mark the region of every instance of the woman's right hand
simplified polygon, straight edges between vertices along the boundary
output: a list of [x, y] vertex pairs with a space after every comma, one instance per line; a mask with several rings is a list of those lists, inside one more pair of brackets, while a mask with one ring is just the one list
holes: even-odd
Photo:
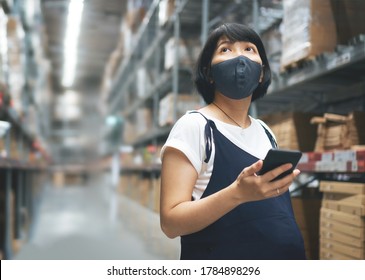
[[289, 188], [295, 178], [300, 172], [297, 168], [290, 174], [278, 180], [272, 181], [274, 179], [279, 175], [284, 172], [290, 169], [292, 166], [290, 163], [282, 165], [265, 173], [265, 174], [259, 176], [257, 173], [263, 166], [263, 162], [264, 161], [260, 160], [250, 166], [246, 167], [239, 175], [234, 183], [236, 187], [237, 195], [239, 200], [243, 202], [256, 201], [280, 195], [286, 192]]

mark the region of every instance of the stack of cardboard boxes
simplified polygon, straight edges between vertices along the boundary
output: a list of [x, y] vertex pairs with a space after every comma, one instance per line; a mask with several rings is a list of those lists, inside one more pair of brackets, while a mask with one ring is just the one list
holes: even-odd
[[159, 213], [160, 195], [160, 176], [146, 176], [141, 173], [137, 172], [130, 172], [128, 173], [124, 173], [120, 178], [118, 190], [120, 194], [124, 195], [132, 199], [141, 205], [155, 212]]
[[365, 183], [336, 182], [328, 181], [321, 181], [320, 186], [320, 190], [324, 193], [321, 210], [320, 221], [320, 259], [365, 259], [365, 187]]
[[321, 195], [317, 188], [306, 188], [301, 196], [297, 197], [292, 197], [291, 199], [296, 221], [303, 237], [305, 248], [306, 255], [308, 259], [315, 260], [319, 258], [319, 212], [321, 205]]
[[277, 142], [280, 148], [284, 149], [301, 150], [302, 152], [313, 151], [316, 138], [316, 128], [310, 124], [310, 119], [315, 115], [310, 113], [293, 112], [285, 113], [277, 113], [265, 116], [261, 119], [266, 122], [275, 135]]
[[316, 117], [312, 118], [311, 123], [318, 125], [317, 135], [317, 139], [315, 147], [315, 151], [324, 151], [338, 149], [349, 149], [353, 146], [363, 144], [365, 144], [365, 133], [363, 129], [365, 122], [365, 112], [353, 112], [346, 116], [334, 114], [325, 113], [323, 117]]

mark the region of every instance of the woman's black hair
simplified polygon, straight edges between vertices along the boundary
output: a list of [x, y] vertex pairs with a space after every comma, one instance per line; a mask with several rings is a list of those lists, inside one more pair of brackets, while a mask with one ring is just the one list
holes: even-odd
[[223, 36], [225, 36], [232, 42], [246, 41], [254, 44], [257, 48], [263, 64], [263, 78], [261, 82], [254, 91], [252, 97], [252, 101], [262, 97], [266, 94], [268, 88], [271, 82], [271, 72], [269, 64], [263, 44], [258, 34], [252, 29], [245, 25], [234, 23], [227, 23], [218, 27], [211, 32], [200, 54], [197, 62], [193, 79], [199, 93], [207, 104], [212, 103], [214, 99], [215, 87], [214, 83], [211, 83], [210, 71], [211, 63], [218, 41]]

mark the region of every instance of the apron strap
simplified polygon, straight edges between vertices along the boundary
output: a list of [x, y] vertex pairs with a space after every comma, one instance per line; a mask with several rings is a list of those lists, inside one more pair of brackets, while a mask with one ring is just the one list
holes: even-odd
[[260, 123], [263, 128], [264, 128], [265, 132], [268, 137], [273, 148], [278, 148], [277, 142], [275, 140], [273, 136], [265, 126], [261, 124], [261, 121]]
[[208, 162], [211, 156], [212, 150], [212, 136], [211, 127], [215, 126], [214, 125], [214, 122], [205, 117], [203, 114], [197, 111], [192, 111], [189, 113], [197, 113], [204, 117], [207, 122], [207, 123], [205, 126], [204, 130], [206, 142], [205, 149], [206, 158], [204, 160], [205, 163], [209, 163]]

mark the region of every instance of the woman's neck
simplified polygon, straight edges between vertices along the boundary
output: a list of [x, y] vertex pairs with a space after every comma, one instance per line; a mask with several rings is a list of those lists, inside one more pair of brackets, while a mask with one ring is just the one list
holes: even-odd
[[248, 127], [250, 124], [250, 119], [248, 115], [248, 112], [251, 101], [251, 98], [248, 98], [240, 100], [234, 100], [223, 97], [217, 95], [211, 107], [211, 109], [218, 118], [225, 122], [231, 123], [244, 128]]

